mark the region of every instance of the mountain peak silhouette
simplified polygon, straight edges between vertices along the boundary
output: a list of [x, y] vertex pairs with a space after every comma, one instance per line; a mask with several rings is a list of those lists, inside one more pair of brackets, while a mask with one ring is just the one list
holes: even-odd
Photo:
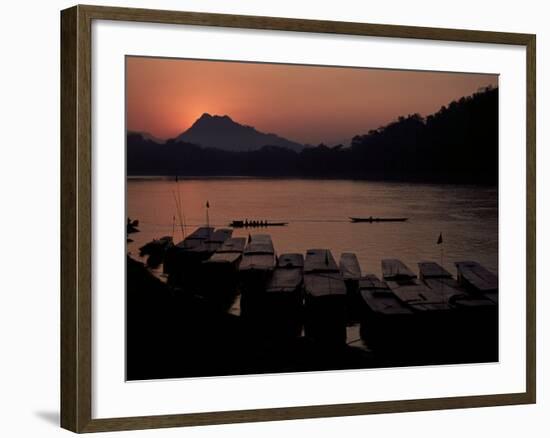
[[295, 151], [299, 151], [303, 149], [303, 145], [289, 140], [274, 134], [260, 132], [253, 127], [235, 122], [229, 115], [215, 115], [205, 112], [196, 120], [190, 128], [178, 136], [174, 140], [197, 144], [206, 147], [214, 148], [231, 151], [245, 151], [258, 150], [265, 146], [278, 146], [287, 148]]

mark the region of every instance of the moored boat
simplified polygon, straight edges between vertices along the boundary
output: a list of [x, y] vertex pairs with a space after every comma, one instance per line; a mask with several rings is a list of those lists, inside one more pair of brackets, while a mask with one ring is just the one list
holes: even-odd
[[243, 258], [240, 269], [241, 272], [253, 271], [270, 272], [274, 270], [276, 263], [274, 247], [270, 235], [266, 234], [254, 234], [250, 236], [245, 248]]
[[265, 291], [266, 285], [274, 270], [276, 265], [276, 260], [274, 247], [270, 235], [266, 234], [254, 234], [250, 235], [243, 253], [243, 257], [239, 268], [239, 272], [241, 280], [241, 314], [247, 316], [253, 313], [254, 308], [261, 299]]
[[189, 256], [189, 250], [200, 247], [214, 232], [214, 227], [199, 227], [184, 239], [169, 249], [166, 254], [164, 266], [164, 272], [169, 275], [170, 281], [175, 284], [179, 284], [183, 281], [184, 271], [189, 271], [190, 265], [189, 260], [194, 258]]
[[280, 255], [273, 275], [268, 282], [264, 301], [262, 307], [262, 318], [264, 331], [269, 338], [285, 339], [294, 338], [300, 336], [302, 330], [303, 320], [303, 274], [304, 258], [302, 254], [292, 253]]
[[389, 287], [399, 300], [409, 307], [415, 314], [414, 321], [410, 330], [416, 340], [415, 346], [419, 357], [431, 358], [435, 363], [443, 361], [452, 353], [454, 334], [457, 328], [451, 307], [446, 297], [438, 290], [431, 289], [417, 279], [415, 274], [405, 265], [401, 261], [394, 259], [382, 260], [383, 276]]
[[211, 257], [202, 262], [202, 276], [201, 289], [203, 294], [215, 300], [225, 306], [230, 305], [237, 293], [238, 279], [238, 271], [246, 241], [245, 238], [238, 237], [236, 238], [228, 238], [216, 251]]
[[[221, 272], [232, 271], [237, 272], [242, 256], [246, 242], [245, 238], [238, 237], [236, 238], [228, 238], [215, 252], [210, 258], [203, 262], [209, 275], [212, 274], [212, 277], [217, 277]], [[224, 280], [221, 277], [220, 280]]]
[[442, 295], [446, 299], [452, 310], [452, 314], [448, 322], [454, 321], [453, 330], [449, 330], [449, 341], [453, 342], [457, 358], [471, 358], [481, 361], [493, 361], [498, 359], [498, 308], [497, 304], [484, 295], [479, 293], [471, 292], [458, 281], [447, 271], [435, 262], [420, 262], [419, 267], [420, 277], [423, 283], [431, 290]]
[[416, 276], [404, 263], [397, 259], [383, 259], [381, 263], [382, 265], [382, 272], [384, 280], [414, 279]]
[[415, 327], [415, 318], [414, 311], [397, 297], [391, 290], [385, 281], [381, 281], [375, 274], [367, 274], [359, 280], [359, 295], [361, 300], [360, 313], [360, 336], [366, 342], [367, 346], [375, 351], [391, 357], [407, 357], [414, 344], [413, 335]]
[[457, 277], [460, 284], [473, 293], [480, 294], [486, 297], [498, 305], [498, 277], [477, 262], [473, 261], [464, 261], [455, 263], [457, 270]]
[[166, 252], [173, 244], [172, 237], [170, 236], [164, 236], [158, 239], [154, 239], [146, 244], [139, 248], [139, 253], [140, 257], [148, 256], [146, 262], [147, 266], [154, 268], [158, 267], [164, 260]]
[[346, 295], [346, 287], [341, 273], [329, 249], [312, 249], [307, 251], [304, 266], [305, 312], [305, 335], [318, 343], [333, 346], [344, 346], [346, 342], [347, 304]]
[[225, 241], [232, 236], [233, 230], [226, 228], [221, 228], [209, 233], [206, 238], [199, 243], [193, 245], [187, 249], [188, 256], [192, 259], [190, 263], [201, 262], [207, 259], [219, 248], [220, 248]]
[[359, 281], [361, 277], [361, 270], [359, 262], [355, 253], [350, 253], [346, 252], [341, 254], [339, 264], [339, 268], [346, 286], [347, 296], [348, 320], [355, 321], [359, 318], [359, 307], [360, 303], [359, 298]]

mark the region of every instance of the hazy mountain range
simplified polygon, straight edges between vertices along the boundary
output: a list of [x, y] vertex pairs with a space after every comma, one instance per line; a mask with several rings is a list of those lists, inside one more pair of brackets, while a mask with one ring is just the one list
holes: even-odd
[[161, 139], [157, 137], [156, 137], [151, 134], [147, 132], [129, 131], [128, 130], [127, 135], [127, 136], [131, 135], [135, 135], [140, 136], [144, 140], [151, 141], [158, 144], [162, 144], [166, 141]]

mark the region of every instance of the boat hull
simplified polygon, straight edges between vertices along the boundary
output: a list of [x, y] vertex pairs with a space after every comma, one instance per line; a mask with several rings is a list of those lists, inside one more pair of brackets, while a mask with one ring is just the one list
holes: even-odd
[[383, 222], [404, 222], [408, 220], [408, 218], [380, 218], [372, 217], [366, 218], [350, 217], [351, 222], [357, 223], [362, 222], [372, 223]]

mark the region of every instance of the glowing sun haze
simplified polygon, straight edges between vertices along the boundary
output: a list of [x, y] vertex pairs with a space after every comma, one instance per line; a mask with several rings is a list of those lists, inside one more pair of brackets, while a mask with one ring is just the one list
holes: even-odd
[[376, 69], [309, 66], [138, 57], [127, 57], [126, 81], [127, 93], [127, 130], [146, 132], [163, 139], [174, 137], [187, 129], [204, 113], [228, 115], [236, 122], [253, 126], [261, 132], [273, 133], [304, 144], [333, 143], [348, 141], [355, 135], [362, 134], [395, 120], [398, 116], [419, 113], [424, 116], [436, 111], [453, 100], [473, 93], [481, 87], [498, 85], [498, 75], [388, 70]]

